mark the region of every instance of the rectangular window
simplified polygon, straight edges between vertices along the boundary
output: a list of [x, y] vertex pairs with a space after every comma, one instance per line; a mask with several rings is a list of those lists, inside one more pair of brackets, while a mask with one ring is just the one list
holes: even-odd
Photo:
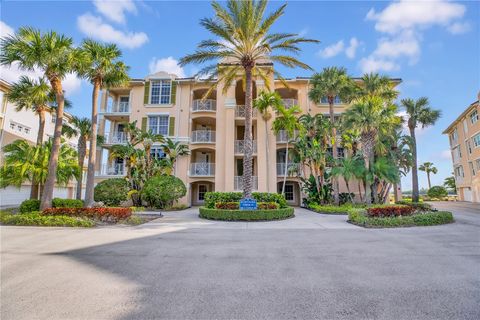
[[152, 147], [151, 151], [150, 152], [151, 157], [158, 160], [162, 159], [166, 157], [166, 155], [162, 149], [161, 147]]
[[285, 187], [285, 199], [288, 201], [294, 201], [294, 186], [291, 184], [286, 184]]
[[475, 176], [476, 174], [475, 168], [473, 164], [473, 162], [469, 162], [469, 165], [472, 176]]
[[473, 111], [470, 115], [470, 119], [472, 124], [474, 124], [479, 120], [479, 116], [477, 110]]
[[340, 147], [338, 147], [337, 150], [337, 158], [342, 159], [344, 158], [344, 148]]
[[472, 152], [472, 149], [470, 140], [469, 139], [466, 143], [467, 149], [469, 154], [473, 153]]
[[478, 159], [476, 159], [477, 172], [478, 171], [480, 171], [480, 158]]
[[457, 130], [458, 129], [454, 129], [454, 130], [451, 135], [450, 137], [451, 143], [451, 145], [458, 143], [457, 142], [458, 135]]
[[200, 201], [204, 201], [206, 192], [208, 192], [207, 187], [207, 186], [202, 184], [198, 186], [198, 200]]
[[153, 131], [151, 132], [155, 134], [168, 135], [169, 123], [169, 116], [167, 115], [163, 115], [159, 116], [149, 116], [148, 119], [148, 130]]
[[480, 147], [480, 133], [476, 135], [471, 139], [473, 140], [474, 148]]
[[152, 81], [151, 84], [150, 100], [150, 104], [170, 104], [171, 92], [171, 81], [169, 80], [160, 80], [158, 81]]
[[333, 157], [333, 148], [332, 147], [328, 147], [326, 150], [328, 155], [331, 157]]

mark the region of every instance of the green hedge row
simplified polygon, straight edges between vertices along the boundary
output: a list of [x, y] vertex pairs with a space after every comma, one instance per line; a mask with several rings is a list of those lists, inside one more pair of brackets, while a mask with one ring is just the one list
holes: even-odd
[[[84, 204], [82, 200], [71, 199], [54, 198], [52, 201], [52, 208], [82, 208]], [[19, 208], [19, 213], [26, 213], [40, 210], [40, 200], [34, 199], [27, 199], [22, 202]]]
[[[218, 202], [239, 202], [243, 197], [243, 193], [239, 192], [207, 192], [205, 195], [205, 199], [204, 204], [206, 208], [215, 208], [215, 204]], [[251, 197], [259, 202], [274, 202], [279, 204], [280, 208], [287, 208], [288, 206], [287, 202], [284, 196], [280, 194], [275, 193], [259, 192], [253, 192]]]
[[236, 221], [257, 221], [276, 220], [280, 220], [289, 218], [294, 217], [294, 208], [290, 207], [273, 210], [232, 210], [216, 209], [201, 207], [199, 216], [202, 218], [215, 220]]
[[358, 225], [366, 227], [399, 227], [422, 226], [427, 226], [445, 224], [455, 222], [451, 212], [444, 211], [421, 213], [408, 216], [382, 217], [368, 217], [363, 209], [351, 209], [349, 212], [349, 222]]
[[71, 227], [91, 227], [96, 226], [94, 222], [88, 219], [78, 217], [60, 216], [47, 216], [43, 215], [39, 212], [34, 212], [18, 214], [9, 214], [5, 212], [0, 212], [0, 223], [6, 225], [29, 226], [48, 226]]

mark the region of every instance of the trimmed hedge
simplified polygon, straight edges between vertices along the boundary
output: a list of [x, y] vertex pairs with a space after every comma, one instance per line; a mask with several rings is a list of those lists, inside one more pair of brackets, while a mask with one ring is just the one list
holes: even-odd
[[406, 216], [411, 215], [415, 212], [414, 208], [410, 206], [396, 205], [387, 205], [389, 206], [374, 207], [376, 206], [372, 207], [366, 209], [366, 212], [369, 217], [385, 217], [402, 216]]
[[312, 204], [308, 207], [312, 210], [318, 213], [331, 214], [347, 215], [348, 214], [348, 210], [352, 208], [352, 205], [343, 205], [339, 206], [331, 205], [326, 205]]
[[9, 214], [4, 212], [0, 212], [0, 223], [6, 225], [29, 226], [45, 226], [68, 227], [92, 227], [96, 225], [92, 220], [77, 217], [63, 216], [46, 216], [37, 211], [34, 212], [25, 213], [19, 214]]
[[[217, 202], [215, 205], [216, 210], [217, 209], [232, 210], [239, 210], [240, 206], [240, 202]], [[279, 209], [279, 205], [277, 203], [273, 202], [258, 202], [257, 205], [257, 209], [262, 210], [272, 210]]]
[[74, 199], [70, 199], [54, 198], [52, 201], [52, 207], [57, 208], [79, 208], [83, 207], [83, 201], [81, 200]]
[[427, 226], [445, 224], [455, 222], [451, 212], [441, 211], [435, 212], [421, 213], [405, 216], [379, 217], [370, 217], [365, 214], [365, 210], [361, 209], [351, 209], [349, 212], [349, 222], [364, 227], [379, 228], [400, 227], [423, 226]]
[[294, 217], [294, 208], [290, 207], [286, 208], [282, 208], [275, 210], [230, 210], [216, 209], [201, 207], [199, 216], [202, 218], [214, 220], [235, 221], [260, 221], [277, 220], [281, 220], [289, 218]]
[[42, 214], [46, 216], [56, 216], [60, 215], [80, 217], [87, 217], [96, 220], [104, 222], [113, 222], [115, 223], [121, 220], [128, 219], [131, 215], [133, 211], [129, 208], [99, 207], [95, 208], [50, 208], [43, 211]]
[[113, 178], [111, 179], [103, 180], [96, 185], [94, 189], [94, 202], [102, 202], [108, 206], [118, 206], [122, 202], [127, 200], [127, 195], [129, 191], [128, 183], [126, 179], [120, 178]]
[[[217, 202], [239, 202], [243, 197], [243, 193], [239, 192], [207, 192], [205, 195], [205, 199], [204, 204], [206, 208], [214, 209]], [[280, 208], [287, 208], [288, 206], [287, 202], [283, 195], [275, 193], [257, 192], [253, 192], [251, 197], [259, 202], [274, 202], [278, 204]]]
[[28, 199], [26, 200], [25, 200], [20, 204], [19, 211], [21, 213], [27, 213], [40, 210], [40, 200], [34, 199]]

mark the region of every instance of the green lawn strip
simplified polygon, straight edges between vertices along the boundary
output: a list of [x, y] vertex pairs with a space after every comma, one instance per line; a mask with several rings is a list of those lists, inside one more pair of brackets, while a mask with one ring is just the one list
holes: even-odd
[[444, 211], [421, 213], [408, 216], [388, 217], [369, 217], [365, 215], [365, 211], [361, 209], [351, 209], [349, 212], [349, 218], [348, 222], [361, 226], [369, 228], [388, 228], [401, 227], [424, 226], [429, 226], [445, 224], [455, 222], [451, 212]]
[[215, 209], [202, 207], [199, 209], [200, 213], [199, 216], [202, 218], [214, 220], [235, 221], [262, 221], [277, 220], [281, 220], [289, 218], [294, 217], [294, 208], [290, 207], [278, 209], [270, 210], [235, 210]]
[[35, 212], [16, 214], [11, 214], [7, 212], [0, 211], [0, 223], [3, 225], [30, 226], [45, 226], [68, 227], [94, 227], [96, 223], [89, 219], [77, 217], [63, 216], [64, 215], [54, 216], [49, 216], [43, 215], [39, 212], [35, 211]]

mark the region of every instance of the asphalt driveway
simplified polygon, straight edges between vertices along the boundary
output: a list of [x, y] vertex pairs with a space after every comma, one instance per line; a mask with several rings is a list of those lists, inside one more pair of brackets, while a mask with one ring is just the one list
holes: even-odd
[[454, 211], [456, 223], [442, 226], [395, 229], [364, 229], [348, 224], [345, 216], [328, 216], [297, 209], [295, 218], [276, 222], [240, 223], [215, 222], [198, 219], [196, 209], [179, 212], [168, 212], [165, 217], [137, 227], [112, 227], [89, 229], [16, 227], [1, 227], [1, 315], [1, 319], [313, 319], [480, 319], [480, 207], [464, 203], [439, 203], [437, 207]]

